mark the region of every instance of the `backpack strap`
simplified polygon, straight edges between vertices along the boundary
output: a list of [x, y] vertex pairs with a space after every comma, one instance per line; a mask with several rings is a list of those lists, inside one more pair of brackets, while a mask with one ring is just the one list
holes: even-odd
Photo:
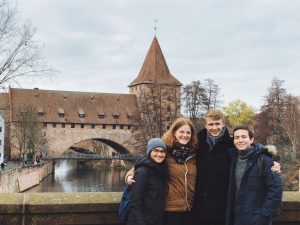
[[264, 169], [264, 159], [263, 154], [259, 154], [258, 160], [257, 164], [258, 162], [259, 176], [262, 177]]

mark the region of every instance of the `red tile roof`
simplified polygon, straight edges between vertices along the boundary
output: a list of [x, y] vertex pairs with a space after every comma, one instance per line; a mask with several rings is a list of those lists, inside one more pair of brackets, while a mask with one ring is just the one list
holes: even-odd
[[168, 84], [180, 86], [183, 84], [174, 77], [172, 76], [170, 72], [166, 62], [159, 44], [157, 39], [155, 36], [150, 47], [147, 54], [142, 67], [137, 78], [133, 80], [129, 86], [130, 87], [140, 84], [147, 83], [164, 84]]
[[[121, 94], [101, 93], [83, 92], [61, 91], [34, 89], [26, 89], [10, 88], [12, 104], [12, 121], [16, 121], [16, 115], [19, 110], [24, 110], [28, 106], [35, 108], [39, 112], [44, 114], [40, 117], [42, 122], [63, 123], [107, 124], [119, 124], [130, 125], [134, 122], [128, 118], [128, 113], [135, 115], [137, 109], [136, 96], [132, 94]], [[117, 113], [119, 114], [119, 118], [115, 120], [112, 116]], [[104, 118], [100, 119], [98, 114], [104, 114]], [[65, 114], [63, 118], [59, 117], [59, 113]], [[84, 114], [84, 118], [80, 118], [78, 114]]]

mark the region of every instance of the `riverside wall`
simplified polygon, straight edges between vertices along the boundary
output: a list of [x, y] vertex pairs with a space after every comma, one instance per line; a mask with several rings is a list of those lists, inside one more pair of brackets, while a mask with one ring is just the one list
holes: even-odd
[[27, 189], [36, 185], [41, 181], [48, 175], [53, 172], [53, 164], [52, 162], [48, 162], [46, 163], [29, 166], [15, 168], [7, 170], [2, 170], [0, 174], [0, 194], [1, 192], [10, 193], [16, 193], [21, 192]]
[[[120, 225], [121, 223], [118, 217], [117, 211], [120, 199], [122, 193], [118, 192], [82, 192], [80, 193], [0, 193], [0, 224], [3, 225]], [[300, 192], [284, 192], [283, 200], [282, 211], [278, 217], [274, 218], [273, 225], [300, 225]]]

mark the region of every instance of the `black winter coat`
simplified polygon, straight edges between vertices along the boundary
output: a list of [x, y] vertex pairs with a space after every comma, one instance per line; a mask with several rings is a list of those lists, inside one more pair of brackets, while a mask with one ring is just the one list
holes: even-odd
[[159, 165], [145, 156], [141, 156], [137, 161], [135, 165], [135, 172], [134, 179], [136, 182], [131, 186], [132, 194], [130, 202], [130, 210], [127, 222], [127, 225], [161, 225], [163, 222], [163, 218], [165, 202], [165, 187], [167, 176], [167, 166], [165, 161]]
[[226, 207], [228, 188], [230, 164], [231, 162], [228, 150], [233, 148], [233, 141], [229, 134], [228, 130], [226, 128], [225, 133], [222, 139], [216, 144], [212, 150], [210, 150], [207, 140], [207, 130], [205, 129], [201, 130], [198, 134], [199, 146], [196, 152], [197, 168], [196, 190], [193, 210], [197, 221], [207, 220], [212, 221], [225, 221]]

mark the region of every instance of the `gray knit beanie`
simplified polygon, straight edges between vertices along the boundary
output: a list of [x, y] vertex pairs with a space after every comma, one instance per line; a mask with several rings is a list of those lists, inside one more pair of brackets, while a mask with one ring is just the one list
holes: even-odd
[[153, 138], [149, 140], [146, 148], [146, 155], [149, 156], [151, 151], [156, 148], [158, 147], [162, 147], [165, 151], [166, 153], [166, 144], [159, 138]]

